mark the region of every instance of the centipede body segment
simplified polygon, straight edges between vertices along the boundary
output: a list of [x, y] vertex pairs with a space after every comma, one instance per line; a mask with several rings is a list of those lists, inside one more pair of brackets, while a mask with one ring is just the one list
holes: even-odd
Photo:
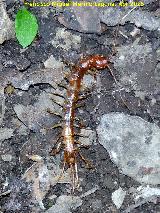
[[76, 102], [77, 102], [79, 98], [79, 94], [81, 87], [82, 80], [85, 74], [87, 74], [89, 70], [93, 69], [93, 68], [97, 70], [102, 70], [108, 67], [109, 66], [109, 62], [108, 58], [102, 55], [92, 55], [94, 56], [89, 56], [82, 59], [75, 65], [73, 69], [69, 78], [69, 85], [67, 90], [66, 99], [63, 109], [64, 111], [63, 129], [62, 133], [64, 152], [64, 156], [63, 171], [66, 166], [70, 168], [71, 172], [72, 184], [73, 191], [78, 185], [78, 175], [77, 160], [77, 156], [79, 153], [78, 149], [76, 145], [74, 128], [75, 118], [75, 114]]

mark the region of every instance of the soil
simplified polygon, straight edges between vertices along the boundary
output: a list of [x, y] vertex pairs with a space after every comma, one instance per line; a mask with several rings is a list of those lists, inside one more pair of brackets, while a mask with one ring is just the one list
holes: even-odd
[[[56, 130], [50, 131], [46, 134], [41, 134], [39, 130], [34, 130], [30, 129], [25, 125], [25, 134], [19, 134], [18, 130], [15, 126], [14, 120], [21, 122], [14, 110], [15, 104], [21, 104], [25, 106], [32, 105], [37, 101], [40, 94], [47, 89], [51, 88], [51, 84], [41, 84], [32, 85], [25, 92], [15, 87], [11, 93], [5, 91], [5, 107], [6, 107], [4, 119], [1, 127], [5, 127], [14, 129], [13, 137], [2, 141], [0, 154], [9, 154], [13, 158], [9, 161], [0, 160], [1, 169], [0, 180], [1, 193], [10, 189], [11, 192], [0, 197], [0, 202], [1, 212], [28, 212], [44, 212], [56, 203], [49, 198], [53, 194], [57, 196], [70, 194], [67, 191], [69, 188], [68, 184], [57, 184], [49, 189], [43, 200], [46, 210], [40, 209], [38, 205], [32, 202], [31, 190], [27, 183], [21, 178], [26, 171], [34, 162], [26, 157], [27, 154], [31, 155], [35, 154], [41, 156], [46, 162], [49, 157], [49, 153], [54, 145], [52, 142], [52, 137], [55, 141], [60, 130]], [[129, 36], [129, 39], [125, 39], [122, 34], [115, 38], [115, 33], [117, 26], [107, 28], [102, 34], [90, 33], [83, 33], [68, 29], [70, 33], [81, 37], [81, 42], [78, 48], [70, 48], [67, 50], [53, 46], [51, 42], [56, 34], [58, 28], [65, 28], [59, 23], [57, 18], [61, 12], [48, 8], [48, 15], [44, 18], [42, 8], [35, 8], [33, 7], [29, 9], [36, 15], [39, 25], [39, 32], [37, 37], [33, 43], [23, 52], [16, 39], [5, 41], [0, 47], [0, 63], [2, 67], [2, 72], [4, 73], [13, 69], [17, 69], [17, 65], [22, 68], [18, 72], [31, 72], [35, 70], [44, 68], [44, 62], [52, 55], [58, 60], [76, 63], [77, 59], [83, 54], [85, 55], [96, 54], [112, 55], [114, 42], [116, 40], [117, 45], [125, 45], [134, 42], [135, 38]], [[75, 191], [74, 195], [78, 196], [98, 185], [98, 189], [94, 193], [82, 198], [82, 205], [70, 212], [76, 213], [91, 213], [122, 212], [134, 202], [128, 193], [121, 207], [118, 211], [111, 198], [113, 192], [120, 187], [127, 191], [132, 187], [137, 188], [140, 184], [131, 178], [124, 175], [120, 172], [116, 165], [112, 163], [106, 150], [99, 144], [97, 138], [96, 143], [90, 146], [88, 149], [82, 148], [82, 153], [91, 161], [94, 166], [91, 170], [86, 169], [84, 164], [78, 158], [79, 175], [82, 180], [80, 186], [82, 191]], [[150, 100], [148, 96], [142, 101], [139, 97], [135, 97], [134, 91], [127, 92], [123, 90], [120, 95], [119, 91], [113, 96], [115, 82], [108, 69], [97, 74], [101, 82], [101, 95], [99, 100], [96, 85], [91, 90], [91, 94], [84, 102], [85, 104], [81, 111], [77, 110], [77, 115], [84, 121], [85, 125], [95, 131], [101, 115], [112, 112], [123, 112], [130, 115], [137, 115], [150, 122], [155, 122], [159, 125], [160, 120], [156, 113], [150, 115], [148, 105]], [[160, 207], [158, 203], [147, 202], [130, 211], [134, 213], [160, 212]], [[142, 29], [139, 36], [146, 38], [142, 41], [148, 41], [154, 45], [159, 38], [156, 33]], [[14, 20], [16, 14], [21, 5], [18, 3], [8, 1], [7, 6], [7, 11], [10, 18]], [[133, 24], [128, 23], [120, 27], [121, 32], [129, 33], [134, 27]], [[154, 8], [154, 2], [150, 3], [144, 9], [150, 13], [154, 13], [158, 7]], [[119, 79], [119, 74], [112, 62], [111, 67], [116, 78]], [[154, 112], [158, 112], [159, 108], [159, 95], [154, 97], [158, 103], [154, 108]], [[104, 37], [112, 41], [107, 47], [103, 45]], [[53, 121], [59, 121], [59, 118], [50, 116]], [[9, 184], [4, 187], [6, 180]], [[128, 107], [123, 104], [124, 99]], [[44, 120], [44, 127], [48, 125]], [[11, 65], [7, 61], [12, 61]], [[137, 105], [141, 102], [140, 106]]]

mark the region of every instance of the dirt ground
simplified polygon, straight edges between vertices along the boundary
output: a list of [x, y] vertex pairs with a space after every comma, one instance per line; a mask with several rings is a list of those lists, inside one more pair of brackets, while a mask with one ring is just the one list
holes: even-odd
[[[128, 212], [137, 213], [160, 212], [160, 196], [155, 196], [137, 201], [133, 200], [132, 191], [142, 185], [137, 180], [122, 173], [120, 168], [112, 162], [107, 151], [99, 142], [96, 130], [102, 115], [115, 112], [138, 116], [149, 122], [154, 123], [160, 127], [159, 113], [160, 107], [159, 67], [160, 55], [160, 23], [160, 9], [158, 1], [146, 1], [145, 6], [132, 9], [134, 7], [120, 8], [113, 8], [121, 13], [124, 22], [119, 25], [120, 20], [118, 12], [109, 17], [104, 13], [108, 8], [85, 8], [74, 9], [62, 7], [30, 7], [29, 10], [36, 15], [39, 25], [38, 35], [34, 41], [28, 48], [22, 49], [15, 38], [4, 41], [0, 46], [1, 122], [0, 155], [0, 212], [28, 212], [70, 212], [85, 213]], [[57, 183], [57, 178], [62, 166], [63, 152], [53, 157], [50, 153], [56, 142], [58, 135], [62, 133], [60, 128], [50, 129], [53, 125], [61, 121], [60, 117], [47, 112], [48, 108], [61, 114], [61, 107], [51, 100], [53, 96], [57, 102], [63, 101], [58, 97], [51, 94], [58, 91], [62, 95], [66, 90], [62, 87], [57, 87], [55, 81], [63, 83], [68, 87], [68, 82], [63, 78], [66, 72], [70, 73], [71, 65], [75, 64], [81, 56], [100, 54], [109, 57], [110, 67], [116, 79], [111, 75], [109, 68], [98, 72], [96, 84], [92, 75], [85, 78], [84, 86], [90, 91], [90, 95], [80, 103], [84, 105], [76, 110], [76, 117], [83, 121], [85, 134], [90, 131], [89, 139], [81, 138], [82, 142], [89, 143], [89, 149], [82, 148], [82, 153], [92, 162], [93, 168], [88, 170], [78, 156], [78, 166], [80, 182], [80, 187], [71, 195], [69, 172], [65, 171], [65, 177]], [[14, 21], [17, 12], [23, 4], [16, 1], [6, 1], [6, 10], [10, 20]], [[120, 188], [126, 192], [123, 202], [118, 209], [112, 198], [113, 192]], [[140, 16], [134, 20], [137, 10]], [[126, 22], [123, 18], [127, 13]], [[122, 57], [127, 58], [121, 62]], [[134, 17], [129, 17], [130, 13]]]

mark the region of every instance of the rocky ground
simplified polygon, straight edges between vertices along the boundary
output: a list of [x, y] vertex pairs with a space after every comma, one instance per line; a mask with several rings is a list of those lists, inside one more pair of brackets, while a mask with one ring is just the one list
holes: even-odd
[[[16, 14], [23, 4], [13, 0], [1, 1], [0, 6], [0, 123], [0, 212], [24, 212], [69, 213], [79, 212], [83, 213], [130, 212], [160, 212], [160, 121], [159, 117], [160, 105], [160, 9], [158, 0], [144, 0], [144, 7], [139, 7], [32, 7], [28, 8], [37, 17], [39, 25], [38, 35], [34, 41], [28, 48], [22, 49], [15, 37], [14, 28], [14, 22]], [[91, 92], [87, 99], [82, 102], [83, 106], [76, 110], [76, 116], [83, 122], [84, 126], [80, 131], [85, 136], [78, 139], [86, 145], [90, 145], [88, 149], [82, 148], [82, 153], [92, 162], [93, 168], [88, 170], [78, 157], [78, 169], [80, 181], [80, 186], [72, 196], [70, 181], [69, 170], [66, 170], [63, 177], [59, 179], [62, 166], [63, 152], [55, 156], [51, 156], [50, 152], [54, 146], [61, 131], [61, 128], [50, 129], [60, 121], [60, 117], [49, 113], [48, 109], [63, 115], [63, 109], [59, 106], [64, 104], [63, 98], [52, 93], [57, 93], [65, 96], [66, 90], [57, 84], [64, 84], [68, 87], [68, 82], [64, 78], [71, 70], [71, 65], [75, 64], [80, 57], [94, 54], [102, 54], [109, 57], [113, 77], [109, 69], [105, 69], [97, 74], [97, 81], [90, 75], [85, 76], [81, 93], [85, 93], [86, 89]]]

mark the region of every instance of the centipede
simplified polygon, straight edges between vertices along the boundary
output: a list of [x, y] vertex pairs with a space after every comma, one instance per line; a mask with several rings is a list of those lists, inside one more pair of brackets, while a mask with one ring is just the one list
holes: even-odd
[[[66, 99], [63, 108], [64, 114], [62, 131], [61, 135], [63, 148], [64, 155], [63, 153], [63, 165], [62, 172], [63, 174], [65, 167], [70, 168], [71, 175], [72, 189], [73, 192], [79, 185], [78, 169], [77, 162], [77, 158], [79, 154], [82, 159], [82, 156], [79, 151], [75, 137], [75, 132], [74, 128], [75, 120], [75, 112], [77, 101], [78, 101], [84, 75], [86, 75], [90, 72], [94, 72], [95, 75], [95, 71], [104, 70], [104, 69], [109, 67], [109, 58], [106, 57], [102, 55], [90, 55], [92, 56], [87, 56], [79, 60], [72, 69], [68, 79], [69, 84], [66, 93]], [[59, 147], [58, 149], [57, 153], [59, 151]]]

